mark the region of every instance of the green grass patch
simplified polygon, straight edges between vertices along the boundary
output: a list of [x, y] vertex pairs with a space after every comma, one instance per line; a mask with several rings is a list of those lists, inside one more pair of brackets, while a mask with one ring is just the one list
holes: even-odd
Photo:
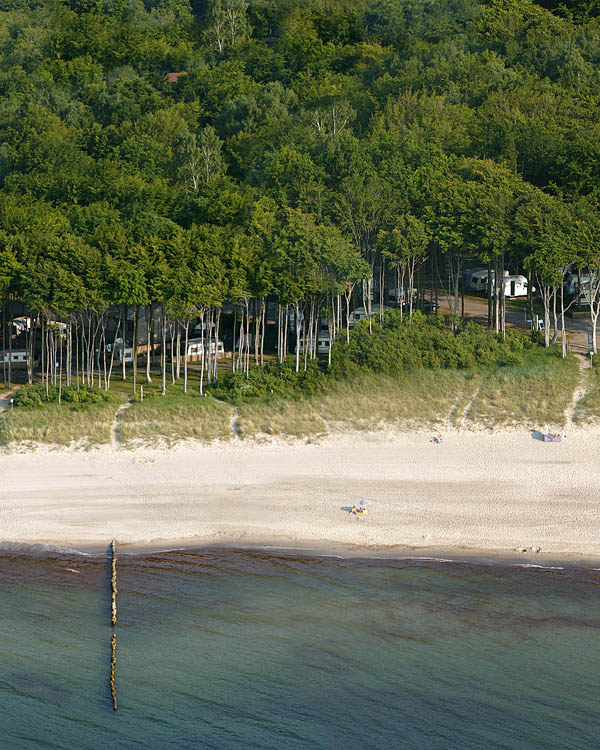
[[131, 447], [138, 443], [151, 445], [163, 441], [172, 444], [178, 441], [192, 438], [205, 441], [232, 438], [231, 421], [235, 411], [232, 407], [209, 396], [201, 396], [195, 392], [184, 393], [170, 393], [166, 396], [156, 395], [144, 398], [144, 402], [136, 401], [118, 414], [117, 440], [122, 443]]

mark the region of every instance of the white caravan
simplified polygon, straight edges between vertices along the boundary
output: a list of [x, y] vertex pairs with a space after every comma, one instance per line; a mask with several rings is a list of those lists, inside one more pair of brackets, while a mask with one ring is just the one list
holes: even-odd
[[0, 351], [0, 363], [8, 363], [9, 361], [13, 364], [23, 364], [27, 362], [27, 350], [21, 350], [15, 349], [10, 352], [8, 351]]
[[[330, 338], [328, 330], [319, 330], [317, 337], [317, 354], [327, 354], [329, 351], [329, 344]], [[304, 338], [300, 337], [299, 343], [300, 347], [300, 351], [303, 351], [304, 345]], [[307, 342], [314, 344], [314, 339], [309, 338]], [[295, 350], [295, 340], [294, 342], [294, 352]]]
[[[504, 271], [504, 296], [508, 298], [528, 296], [528, 281], [526, 277], [522, 275], [510, 275], [508, 271]], [[470, 289], [474, 291], [486, 291], [488, 287], [488, 270], [474, 271], [469, 282]], [[491, 273], [491, 282], [494, 284], [495, 275], [493, 271]]]
[[210, 352], [213, 356], [216, 353], [217, 358], [221, 358], [225, 357], [225, 353], [224, 346], [222, 341], [215, 342], [213, 339], [208, 346], [208, 340], [205, 340], [195, 338], [188, 340], [187, 353], [188, 359], [192, 361], [198, 361], [202, 359], [203, 349], [206, 353]]

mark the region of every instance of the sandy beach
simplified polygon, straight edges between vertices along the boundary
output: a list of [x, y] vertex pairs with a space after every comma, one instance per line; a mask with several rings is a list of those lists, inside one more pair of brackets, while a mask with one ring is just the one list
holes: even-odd
[[[485, 554], [532, 559], [600, 558], [600, 516], [598, 496], [600, 485], [600, 431], [570, 430], [565, 444], [545, 444], [527, 431], [445, 432], [443, 445], [433, 445], [430, 433], [339, 435], [311, 444], [278, 441], [262, 444], [240, 441], [223, 444], [185, 444], [172, 449], [69, 451], [39, 451], [35, 453], [6, 453], [0, 457], [0, 538], [6, 543], [47, 543], [76, 548], [104, 548], [111, 538], [136, 547], [221, 544], [281, 546], [320, 550], [337, 548], [356, 552]], [[372, 499], [371, 513], [361, 519], [348, 514], [348, 506], [364, 498]]]

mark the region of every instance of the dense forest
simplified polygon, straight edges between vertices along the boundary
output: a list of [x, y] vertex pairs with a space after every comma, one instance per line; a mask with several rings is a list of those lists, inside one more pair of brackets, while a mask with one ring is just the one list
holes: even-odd
[[[464, 263], [475, 258], [496, 273], [498, 292], [490, 295], [490, 325], [503, 332], [502, 270], [525, 270], [534, 281], [545, 307], [547, 344], [551, 309], [564, 312], [562, 279], [567, 268], [585, 269], [588, 281], [582, 288], [595, 324], [600, 286], [600, 23], [598, 2], [510, 0], [197, 0], [0, 0], [0, 240], [4, 351], [13, 347], [14, 321], [20, 317], [30, 382], [36, 362], [47, 382], [59, 372], [108, 387], [119, 340], [124, 375], [129, 344], [135, 374], [140, 342], [147, 341], [147, 377], [153, 346], [160, 354], [164, 383], [169, 355], [187, 375], [188, 340], [199, 331], [202, 368], [209, 383], [217, 379], [218, 334], [225, 316], [233, 333], [231, 366], [244, 372], [263, 363], [267, 322], [277, 331], [272, 347], [282, 362], [291, 350], [297, 370], [317, 355], [318, 330], [326, 318], [330, 341], [345, 340], [350, 309], [362, 304], [371, 325], [378, 325], [387, 285], [409, 290], [407, 316], [412, 312], [412, 291], [427, 274], [431, 286], [446, 287], [457, 316]], [[4, 355], [4, 379], [11, 383], [11, 356]]]

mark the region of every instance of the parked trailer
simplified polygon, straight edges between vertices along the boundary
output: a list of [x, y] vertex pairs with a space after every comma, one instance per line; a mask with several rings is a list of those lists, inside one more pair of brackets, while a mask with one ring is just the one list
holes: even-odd
[[13, 364], [27, 364], [27, 350], [18, 350], [16, 349], [11, 352], [7, 351], [0, 351], [0, 363], [8, 363], [9, 361]]
[[[528, 296], [528, 279], [522, 275], [510, 275], [508, 271], [504, 271], [504, 296], [508, 298]], [[469, 284], [470, 289], [474, 291], [483, 292], [487, 290], [488, 286], [488, 270], [475, 271], [471, 276]], [[491, 283], [494, 284], [495, 272], [491, 272]]]
[[214, 355], [216, 351], [217, 358], [221, 358], [225, 357], [225, 352], [223, 343], [220, 339], [217, 343], [213, 339], [208, 346], [208, 340], [196, 339], [188, 339], [187, 356], [190, 361], [201, 361], [203, 352]]
[[[327, 354], [329, 351], [329, 343], [330, 339], [329, 335], [329, 331], [325, 331], [321, 330], [318, 334], [316, 339], [317, 343], [317, 354]], [[302, 336], [299, 341], [300, 351], [303, 351], [304, 347], [304, 340]], [[308, 337], [308, 343], [314, 345], [314, 338], [312, 341]], [[293, 343], [293, 351], [295, 351], [296, 345], [295, 339], [292, 343]]]

